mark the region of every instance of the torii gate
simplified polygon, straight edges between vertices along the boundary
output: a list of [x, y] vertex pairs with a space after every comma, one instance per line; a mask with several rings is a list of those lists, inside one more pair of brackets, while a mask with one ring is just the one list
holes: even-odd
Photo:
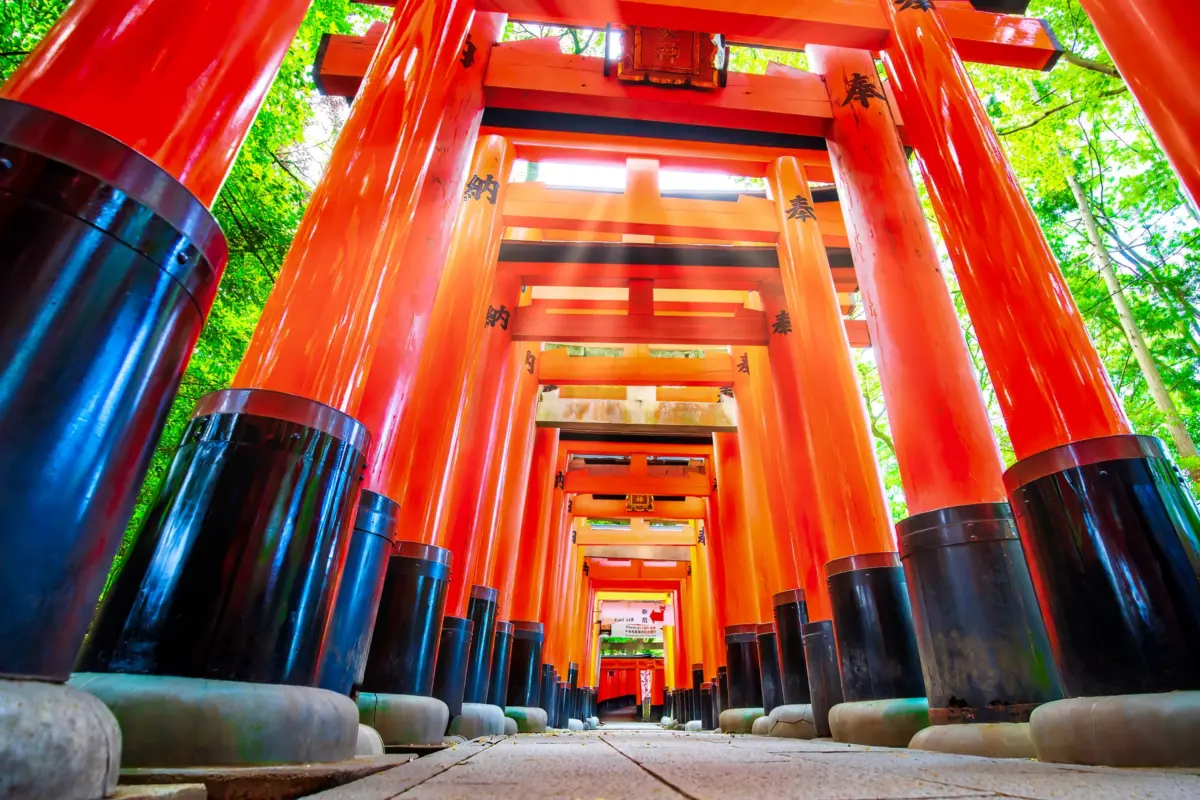
[[[614, 233], [694, 240], [715, 237], [727, 221], [743, 240], [775, 245], [776, 264], [671, 261], [634, 275], [624, 251], [614, 278], [631, 287], [628, 310], [665, 340], [717, 336], [659, 320], [653, 290], [696, 268], [775, 270], [757, 285], [762, 308], [717, 326], [733, 349], [735, 391], [754, 420], [712, 440], [719, 485], [714, 538], [727, 555], [721, 581], [731, 711], [754, 703], [762, 617], [823, 640], [822, 671], [837, 651], [847, 737], [852, 738], [854, 701], [927, 699], [935, 723], [1023, 719], [1060, 689], [1069, 696], [1147, 694], [1146, 708], [1170, 707], [1172, 690], [1200, 688], [1200, 609], [1194, 505], [1157, 440], [1134, 436], [1042, 234], [963, 68], [964, 59], [1035, 69], [1051, 67], [1061, 50], [1041, 21], [995, 14], [1024, 4], [914, 0], [763, 1], [753, 10], [720, 0], [586, 2], [405, 0], [364, 62], [350, 115], [230, 389], [201, 398], [159, 496], [78, 657], [90, 690], [115, 708], [170, 675], [198, 746], [212, 744], [197, 686], [216, 678], [251, 698], [310, 697], [314, 732], [344, 729], [353, 701], [324, 705], [303, 691], [326, 684], [345, 694], [359, 676], [376, 722], [401, 698], [445, 697], [447, 720], [462, 704], [535, 706], [546, 628], [523, 598], [561, 557], [526, 507], [532, 485], [554, 507], [555, 430], [535, 427], [541, 336], [580, 335], [577, 321], [546, 320], [499, 260], [510, 196], [529, 224], [575, 227], [598, 218]], [[79, 0], [0, 91], [0, 233], [10, 280], [0, 315], [0, 602], [0, 671], [48, 706], [98, 702], [65, 688], [131, 507], [226, 260], [224, 240], [209, 210], [308, 5], [306, 1]], [[498, 42], [506, 16], [549, 24], [632, 27], [703, 42], [807, 49], [811, 69], [708, 81], [715, 64], [690, 64], [701, 90], [622, 82], [602, 61]], [[1200, 116], [1196, 71], [1167, 72], [1190, 58], [1191, 3], [1162, 0], [1144, 15], [1119, 0], [1084, 0], [1189, 191], [1197, 193], [1194, 123]], [[731, 170], [765, 177], [770, 198], [687, 209], [635, 180], [616, 204], [594, 197], [553, 209], [507, 181], [514, 158], [595, 159]], [[911, 514], [893, 534], [861, 406], [834, 271], [849, 266], [863, 295]], [[916, 150], [1019, 461], [1004, 473], [908, 172], [904, 144]], [[51, 760], [32, 766], [56, 797], [60, 785], [107, 790], [109, 736], [98, 726], [77, 771]], [[833, 264], [810, 180], [836, 182], [852, 263]], [[228, 758], [260, 758], [300, 723], [281, 714]], [[319, 751], [271, 752], [282, 761], [341, 760], [354, 753], [349, 732]], [[939, 647], [939, 633], [991, 630], [971, 657]], [[1003, 699], [969, 681], [1003, 659]], [[779, 497], [784, 452], [807, 454]], [[492, 629], [508, 634], [507, 665], [494, 663]], [[382, 594], [369, 658], [370, 618], [359, 602]], [[1148, 746], [1150, 764], [1170, 765], [1170, 746]], [[803, 667], [779, 650], [784, 685]], [[890, 81], [879, 83], [872, 51], [880, 52]], [[971, 575], [999, 569], [989, 592]], [[609, 319], [604, 336], [637, 334]], [[526, 547], [546, 557], [518, 570]], [[1107, 759], [1067, 748], [1061, 759]], [[965, 667], [963, 683], [935, 680]]]

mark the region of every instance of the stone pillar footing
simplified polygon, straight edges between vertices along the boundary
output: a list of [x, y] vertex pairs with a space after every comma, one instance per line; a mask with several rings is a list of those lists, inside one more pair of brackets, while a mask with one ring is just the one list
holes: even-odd
[[504, 709], [493, 705], [463, 702], [462, 707], [462, 713], [451, 720], [448, 733], [472, 739], [484, 736], [503, 735], [506, 717]]
[[1029, 723], [969, 723], [959, 724], [934, 725], [919, 731], [907, 745], [910, 749], [993, 758], [1013, 758], [1030, 759], [1038, 757], [1033, 742]]
[[378, 730], [386, 746], [441, 743], [449, 721], [449, 710], [445, 703], [433, 697], [414, 695], [361, 693], [357, 700], [360, 721]]
[[505, 716], [504, 719], [504, 735], [516, 735], [519, 731], [518, 725], [515, 719]]
[[763, 734], [778, 738], [813, 739], [819, 737], [813, 706], [809, 704], [790, 704], [779, 706], [772, 710], [766, 719], [768, 720]]
[[691, 720], [684, 725], [684, 730], [691, 732], [699, 732], [703, 730], [701, 720]]
[[505, 710], [505, 715], [516, 721], [519, 733], [537, 733], [546, 732], [548, 725], [548, 720], [546, 710], [536, 707], [508, 706]]
[[101, 800], [116, 789], [123, 740], [116, 720], [100, 699], [62, 684], [27, 681], [0, 680], [0, 797], [24, 800]]
[[581, 720], [570, 718], [567, 722], [567, 730], [572, 731], [583, 731], [587, 728]]
[[163, 676], [110, 673], [76, 673], [69, 685], [96, 696], [110, 709], [119, 724], [123, 741], [120, 763], [123, 768], [244, 766], [255, 765], [343, 762], [354, 757], [358, 738], [359, 717], [353, 701], [343, 695], [317, 688]]
[[381, 756], [385, 754], [385, 748], [382, 737], [374, 728], [360, 723], [358, 727], [358, 735], [355, 756]]
[[842, 703], [835, 706], [829, 712], [829, 722], [833, 738], [837, 742], [865, 745], [905, 748], [919, 731], [930, 726], [927, 699], [922, 697], [863, 701]]
[[719, 722], [719, 729], [725, 733], [751, 733], [754, 720], [765, 715], [764, 709], [760, 707], [753, 708], [732, 708], [722, 711]]
[[769, 715], [760, 717], [754, 720], [750, 731], [752, 735], [761, 736], [767, 735], [771, 726]]
[[1200, 691], [1180, 691], [1171, 693], [1141, 694], [1075, 698], [1048, 703], [1034, 710], [1029, 725], [1039, 761], [1119, 767], [1200, 767]]

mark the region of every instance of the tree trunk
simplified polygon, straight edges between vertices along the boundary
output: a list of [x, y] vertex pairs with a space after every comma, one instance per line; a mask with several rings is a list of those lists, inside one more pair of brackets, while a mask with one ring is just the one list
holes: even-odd
[[1143, 335], [1134, 318], [1114, 269], [1110, 254], [1103, 241], [1087, 195], [1072, 171], [1068, 168], [1066, 178], [1081, 213], [1087, 234], [1095, 254], [1098, 268], [1114, 302], [1122, 328], [1144, 376], [1155, 404], [1163, 415], [1175, 446], [1181, 456], [1195, 459], [1198, 455], [1196, 446], [1188, 432], [1164, 383]]

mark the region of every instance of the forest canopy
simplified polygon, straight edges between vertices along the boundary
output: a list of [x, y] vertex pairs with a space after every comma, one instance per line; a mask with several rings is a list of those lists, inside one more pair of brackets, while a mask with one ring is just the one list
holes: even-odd
[[[1076, 0], [1033, 0], [1027, 13], [1049, 21], [1067, 52], [1049, 73], [970, 65], [971, 76], [1065, 275], [1136, 431], [1161, 437], [1188, 471], [1200, 471], [1200, 459], [1168, 425], [1169, 417], [1130, 341], [1130, 321], [1140, 332], [1188, 437], [1200, 436], [1200, 393], [1195, 378], [1200, 358], [1200, 291], [1195, 268], [1200, 258], [1200, 213], [1186, 198], [1136, 104]], [[347, 111], [345, 101], [318, 96], [310, 71], [323, 33], [362, 33], [369, 23], [384, 18], [389, 10], [344, 0], [315, 0], [213, 209], [230, 243], [231, 256], [216, 302], [173, 407], [129, 529], [132, 536], [153, 497], [197, 397], [228, 386], [280, 268], [308, 198]], [[32, 49], [67, 5], [66, 0], [7, 0], [0, 11], [0, 78], [6, 77]], [[877, 372], [869, 350], [859, 358], [860, 377], [894, 518], [907, 516]], [[943, 264], [1006, 461], [1014, 459], [980, 353], [943, 249]], [[509, 23], [506, 38], [558, 36], [565, 51], [599, 56], [605, 51], [605, 32], [541, 28]], [[803, 68], [804, 54], [732, 47], [730, 69], [762, 73], [771, 59]], [[1129, 313], [1124, 328], [1116, 301], [1125, 298]], [[1095, 222], [1095, 241], [1088, 236], [1087, 213]], [[926, 213], [940, 244], [932, 212]]]

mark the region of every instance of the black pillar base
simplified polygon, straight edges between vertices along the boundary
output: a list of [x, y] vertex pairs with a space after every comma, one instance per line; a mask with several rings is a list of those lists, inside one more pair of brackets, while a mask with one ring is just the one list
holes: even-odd
[[557, 711], [558, 727], [564, 729], [568, 728], [568, 722], [570, 718], [571, 711], [570, 704], [570, 691], [566, 681], [556, 681], [554, 698]]
[[496, 589], [476, 585], [472, 585], [467, 614], [473, 624], [473, 634], [470, 652], [468, 656], [466, 682], [463, 697], [464, 702], [484, 704], [487, 700], [491, 669], [492, 651], [494, 647], [498, 593]]
[[829, 562], [825, 568], [830, 595], [844, 701], [849, 702], [898, 698], [924, 697], [925, 693], [909, 598], [897, 552], [885, 552], [850, 556]]
[[691, 698], [693, 705], [690, 719], [695, 720], [701, 720], [702, 716], [701, 701], [701, 689], [704, 682], [703, 663], [693, 663], [692, 670]]
[[450, 550], [418, 542], [398, 541], [389, 562], [361, 689], [371, 693], [432, 696], [435, 668], [453, 557]]
[[539, 707], [540, 684], [542, 669], [543, 626], [541, 622], [513, 620], [513, 637], [511, 650], [510, 671], [505, 705], [516, 707]]
[[385, 496], [363, 489], [360, 494], [353, 533], [323, 651], [318, 677], [318, 687], [349, 695], [354, 685], [362, 683], [390, 556], [395, 544], [400, 505]]
[[270, 391], [230, 389], [201, 397], [146, 522], [98, 613], [78, 662], [78, 671], [131, 673], [310, 686], [316, 686], [322, 646], [353, 530], [352, 518], [369, 437], [364, 425], [335, 409], [300, 397]]
[[1004, 478], [1063, 689], [1068, 697], [1148, 693], [1200, 689], [1200, 513], [1157, 438], [1138, 436], [1114, 436], [1076, 442], [1022, 459], [1005, 473]]
[[0, 609], [0, 676], [63, 681], [70, 675], [185, 369], [212, 303], [227, 260], [227, 244], [212, 214], [178, 180], [116, 139], [60, 115], [0, 98], [0, 377]]
[[710, 701], [712, 718], [714, 721], [714, 727], [719, 724], [721, 710], [720, 701], [720, 694], [719, 675], [715, 675], [711, 683], [711, 690]]
[[811, 700], [803, 639], [803, 626], [808, 623], [807, 606], [804, 591], [799, 588], [775, 594], [773, 598], [773, 611], [779, 658], [779, 667], [782, 691], [782, 704], [809, 704]]
[[756, 624], [739, 624], [725, 627], [726, 658], [728, 670], [728, 700], [730, 708], [761, 708], [763, 701], [760, 674]]
[[711, 682], [704, 682], [700, 690], [701, 706], [701, 713], [700, 717], [702, 730], [715, 730], [715, 721], [713, 699], [713, 688]]
[[445, 616], [443, 620], [434, 675], [433, 696], [447, 705], [451, 718], [461, 715], [467, 675], [468, 661], [473, 637], [473, 623], [471, 619], [463, 617]]
[[542, 664], [538, 696], [538, 705], [547, 713], [548, 727], [558, 727], [559, 718], [557, 696], [557, 679], [554, 666], [550, 664]]
[[729, 697], [729, 688], [728, 667], [726, 665], [718, 667], [718, 674], [720, 694], [720, 710], [723, 711], [731, 707]]
[[489, 682], [486, 703], [503, 708], [506, 704], [512, 655], [513, 631], [513, 623], [506, 621], [497, 621], [495, 627], [495, 641], [492, 653]]
[[809, 683], [810, 701], [812, 708], [815, 728], [817, 737], [826, 737], [831, 735], [828, 719], [830, 708], [844, 701], [832, 621], [818, 621], [804, 624], [802, 632]]
[[769, 713], [775, 708], [783, 704], [783, 691], [776, 634], [773, 623], [758, 624], [757, 638], [759, 655], [759, 673], [764, 712]]
[[988, 503], [947, 508], [915, 515], [896, 525], [929, 702], [929, 713], [932, 724], [983, 722], [1027, 722], [1034, 707], [1063, 697], [1033, 587], [1008, 503]]

